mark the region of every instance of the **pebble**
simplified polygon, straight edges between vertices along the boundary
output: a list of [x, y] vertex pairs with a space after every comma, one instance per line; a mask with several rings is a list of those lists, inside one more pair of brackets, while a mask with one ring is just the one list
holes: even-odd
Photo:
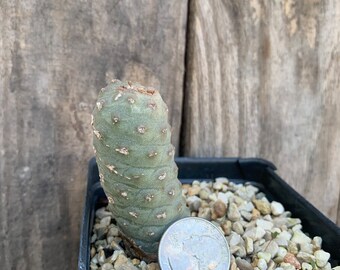
[[215, 178], [215, 180], [216, 183], [228, 184], [229, 182], [229, 180], [225, 177], [219, 177]]
[[214, 203], [213, 208], [215, 215], [216, 213], [217, 218], [219, 218], [225, 216], [227, 211], [227, 207], [225, 203], [223, 201], [219, 200], [218, 200]]
[[188, 188], [188, 195], [191, 196], [198, 195], [201, 189], [199, 185], [194, 185]]
[[267, 252], [259, 252], [257, 255], [257, 256], [259, 259], [263, 259], [267, 262], [265, 263], [269, 263], [269, 262], [271, 258], [271, 254]]
[[105, 216], [107, 217], [103, 217], [100, 221], [100, 224], [104, 226], [109, 226], [111, 221], [111, 216]]
[[254, 208], [254, 205], [250, 202], [248, 202], [244, 201], [242, 205], [240, 205], [238, 209], [240, 210], [238, 211], [245, 211], [250, 213]]
[[95, 213], [95, 216], [100, 219], [103, 219], [104, 217], [108, 217], [108, 216], [112, 217], [112, 213], [108, 211], [106, 211], [105, 207], [104, 207], [97, 209]]
[[232, 225], [231, 221], [227, 220], [221, 224], [221, 227], [223, 231], [226, 236], [230, 235], [231, 231]]
[[227, 215], [229, 220], [234, 221], [238, 221], [241, 217], [240, 213], [236, 204], [235, 203], [231, 203], [228, 208], [230, 209], [228, 209], [228, 213]]
[[312, 265], [308, 264], [310, 263], [303, 262], [301, 266], [302, 268], [302, 270], [312, 270], [313, 269]]
[[252, 210], [252, 215], [251, 219], [254, 220], [255, 220], [261, 216], [261, 214], [259, 210], [255, 208]]
[[322, 242], [322, 238], [318, 236], [315, 236], [312, 240], [312, 245], [313, 245], [315, 249], [321, 249]]
[[296, 268], [292, 265], [289, 263], [282, 262], [280, 265], [283, 269], [284, 270], [296, 270]]
[[302, 231], [298, 230], [296, 231], [294, 231], [293, 236], [291, 239], [291, 241], [297, 244], [311, 243], [311, 238], [310, 238], [303, 233]]
[[208, 199], [210, 194], [212, 193], [210, 192], [205, 188], [204, 188], [202, 189], [201, 189], [199, 193], [199, 197], [203, 200], [207, 200]]
[[290, 253], [287, 253], [284, 258], [283, 261], [286, 263], [288, 263], [294, 266], [296, 270], [297, 269], [301, 269], [301, 265], [297, 258], [296, 258], [294, 254]]
[[313, 254], [314, 247], [313, 244], [306, 243], [302, 243], [301, 245], [300, 243], [300, 251], [305, 252], [311, 254]]
[[298, 253], [298, 247], [296, 243], [291, 241], [288, 241], [287, 251], [295, 255]]
[[212, 195], [211, 193], [208, 197], [209, 200], [212, 201], [216, 201], [218, 198], [216, 194], [214, 192]]
[[104, 250], [100, 250], [97, 256], [98, 262], [101, 266], [102, 265], [105, 263], [105, 259], [106, 259]]
[[255, 228], [253, 228], [247, 231], [243, 234], [243, 237], [248, 237], [255, 241], [261, 239], [265, 234], [265, 230], [261, 229], [263, 228], [257, 227]]
[[103, 270], [113, 270], [114, 268], [112, 264], [110, 263], [104, 263], [101, 268]]
[[231, 232], [230, 236], [227, 238], [228, 240], [229, 245], [232, 247], [232, 246], [236, 246], [240, 243], [242, 238], [241, 237], [240, 235], [234, 232]]
[[244, 258], [246, 255], [246, 251], [244, 246], [239, 246], [239, 248], [235, 253], [235, 255], [241, 258]]
[[277, 255], [279, 248], [278, 244], [274, 241], [272, 241], [270, 240], [267, 244], [267, 241], [264, 245], [265, 248], [263, 249], [271, 255], [271, 258], [273, 258]]
[[253, 270], [253, 267], [252, 266], [247, 260], [239, 258], [238, 256], [235, 261], [236, 261], [237, 267], [241, 270]]
[[288, 227], [289, 228], [293, 227], [298, 224], [301, 224], [301, 220], [298, 218], [287, 218], [286, 221], [287, 221], [286, 224]]
[[265, 230], [271, 230], [273, 228], [274, 224], [272, 222], [264, 220], [265, 219], [258, 219], [256, 220], [256, 224], [259, 228], [260, 227]]
[[205, 208], [201, 207], [199, 208], [198, 217], [209, 220], [211, 219], [211, 209], [209, 208]]
[[274, 201], [272, 201], [271, 204], [271, 211], [274, 216], [278, 216], [282, 214], [283, 214], [284, 210], [284, 208], [282, 204], [278, 202]]
[[246, 211], [242, 210], [243, 211], [240, 211], [241, 216], [246, 220], [248, 221], [252, 220], [253, 216], [252, 214]]
[[107, 226], [104, 227], [104, 226], [100, 227], [95, 228], [96, 233], [98, 241], [99, 240], [103, 240], [107, 234], [108, 228], [107, 230]]
[[93, 264], [91, 261], [90, 265], [90, 269], [92, 270], [94, 270], [98, 269], [98, 268], [97, 264]]
[[190, 211], [194, 211], [197, 212], [201, 206], [201, 203], [202, 201], [199, 197], [195, 196], [191, 196], [187, 198], [186, 201], [190, 210]]
[[314, 252], [314, 254], [316, 261], [316, 265], [321, 268], [326, 266], [327, 263], [330, 257], [330, 253], [326, 252], [322, 250], [318, 250]]
[[283, 259], [286, 255], [287, 254], [287, 250], [283, 247], [279, 247], [277, 253], [277, 257], [282, 258], [281, 262], [282, 260], [283, 262]]
[[241, 223], [242, 222], [234, 222], [232, 226], [232, 230], [236, 233], [240, 235], [243, 235], [244, 231], [244, 229]]
[[219, 190], [217, 191], [222, 190], [223, 185], [224, 184], [220, 182], [216, 182], [214, 183], [213, 184], [213, 189], [215, 190]]
[[253, 241], [250, 237], [245, 237], [245, 245], [246, 253], [248, 254], [252, 254], [254, 250], [254, 246]]
[[315, 262], [315, 256], [309, 253], [308, 253], [301, 251], [295, 256], [299, 259], [299, 260], [305, 262], [310, 263]]
[[252, 202], [256, 205], [255, 206], [259, 211], [262, 215], [266, 215], [271, 213], [271, 206], [269, 202], [265, 200], [255, 200]]
[[151, 264], [147, 265], [147, 270], [160, 270], [159, 264], [157, 263], [149, 263]]
[[112, 226], [108, 231], [108, 236], [112, 236], [114, 237], [119, 235], [119, 231], [117, 226]]
[[267, 270], [267, 262], [262, 258], [261, 257], [258, 261], [257, 266], [260, 270]]
[[230, 270], [237, 270], [237, 265], [235, 261], [233, 262], [232, 262], [230, 266]]
[[114, 269], [117, 270], [138, 270], [138, 268], [134, 266], [132, 262], [123, 254], [120, 254], [114, 264]]

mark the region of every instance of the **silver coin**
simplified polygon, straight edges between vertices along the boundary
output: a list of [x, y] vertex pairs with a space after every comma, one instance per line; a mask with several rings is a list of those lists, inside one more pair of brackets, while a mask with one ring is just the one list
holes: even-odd
[[158, 252], [158, 256], [159, 264], [162, 270], [228, 270], [230, 265], [230, 252], [228, 243], [221, 230], [205, 219], [193, 217], [189, 217], [180, 220], [174, 223], [166, 230], [161, 239]]

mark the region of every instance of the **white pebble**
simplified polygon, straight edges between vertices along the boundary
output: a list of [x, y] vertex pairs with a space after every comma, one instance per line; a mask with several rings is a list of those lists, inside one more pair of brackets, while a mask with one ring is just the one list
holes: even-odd
[[293, 233], [295, 231], [301, 230], [302, 229], [302, 225], [300, 224], [298, 224], [292, 227], [292, 229]]
[[270, 252], [271, 258], [274, 258], [275, 257], [277, 253], [279, 248], [278, 244], [274, 241], [271, 241], [270, 239], [269, 244], [265, 244], [265, 249], [269, 254]]
[[257, 264], [257, 267], [261, 270], [266, 270], [267, 268], [267, 262], [262, 258], [260, 259], [259, 260]]
[[241, 241], [241, 236], [234, 232], [231, 232], [230, 236], [228, 238], [228, 242], [230, 246], [234, 246], [238, 245]]
[[228, 184], [229, 182], [229, 180], [225, 177], [217, 177], [215, 180], [215, 182], [224, 184]]
[[104, 226], [109, 226], [111, 221], [111, 216], [107, 216], [105, 217], [100, 220], [100, 224]]
[[309, 243], [304, 243], [300, 244], [300, 251], [305, 252], [311, 254], [313, 254], [313, 245]]
[[269, 262], [271, 258], [271, 254], [267, 252], [258, 252], [257, 256], [259, 259], [263, 259], [267, 262], [265, 263], [269, 263]]
[[260, 227], [265, 230], [271, 230], [273, 227], [274, 226], [272, 222], [264, 220], [265, 219], [258, 219], [256, 220], [256, 224], [259, 228]]
[[301, 251], [299, 252], [298, 252], [296, 256], [299, 260], [307, 262], [315, 261], [315, 256], [311, 254]]
[[312, 270], [313, 269], [312, 265], [308, 264], [310, 263], [303, 262], [302, 265], [302, 270]]
[[98, 209], [97, 209], [95, 214], [97, 218], [101, 219], [108, 216], [112, 217], [112, 213], [108, 211], [106, 211], [105, 207], [103, 207]]
[[313, 246], [317, 249], [321, 249], [322, 243], [322, 238], [318, 236], [315, 236], [312, 240], [312, 242]]
[[234, 221], [235, 221], [239, 220], [241, 216], [237, 206], [235, 203], [231, 203], [228, 210], [228, 214], [227, 215], [229, 220]]
[[208, 196], [209, 200], [213, 201], [217, 201], [217, 199], [218, 199], [216, 194], [214, 193], [212, 194], [211, 194]]
[[282, 262], [280, 265], [283, 269], [284, 270], [296, 270], [296, 268], [292, 265], [291, 264]]
[[226, 204], [228, 204], [229, 200], [230, 197], [234, 195], [230, 192], [225, 193], [221, 192], [219, 192], [217, 196], [218, 199], [222, 201]]
[[271, 208], [272, 214], [276, 216], [280, 215], [284, 212], [284, 208], [282, 204], [278, 202], [274, 201], [272, 202], [271, 203]]
[[198, 197], [194, 195], [195, 196], [191, 196], [186, 199], [187, 205], [188, 203], [189, 208], [191, 211], [195, 211], [197, 212], [201, 205], [202, 200]]
[[217, 190], [221, 190], [223, 185], [221, 182], [215, 182], [213, 185], [213, 189]]
[[286, 256], [287, 252], [287, 251], [284, 247], [280, 247], [278, 248], [277, 257], [283, 258], [282, 259]]
[[101, 269], [104, 270], [113, 270], [114, 269], [112, 264], [110, 263], [106, 263], [102, 265]]
[[250, 212], [254, 209], [254, 205], [250, 202], [246, 202], [246, 201], [241, 205], [239, 207], [239, 211], [245, 211]]
[[326, 252], [322, 250], [318, 250], [314, 252], [314, 255], [316, 259], [316, 263], [318, 267], [322, 268], [322, 267], [326, 266], [327, 263], [330, 257], [330, 253]]
[[332, 268], [330, 263], [328, 261], [327, 264], [321, 269], [324, 270], [331, 270]]
[[311, 239], [301, 231], [299, 230], [295, 231], [294, 230], [293, 237], [291, 239], [291, 241], [297, 244], [310, 243], [311, 243]]
[[266, 232], [262, 228], [258, 227], [254, 228], [253, 228], [245, 232], [243, 235], [244, 239], [245, 237], [249, 237], [251, 238], [255, 241], [260, 239], [264, 236]]
[[249, 254], [253, 253], [254, 249], [253, 240], [251, 238], [247, 237], [245, 237], [245, 243], [246, 253]]

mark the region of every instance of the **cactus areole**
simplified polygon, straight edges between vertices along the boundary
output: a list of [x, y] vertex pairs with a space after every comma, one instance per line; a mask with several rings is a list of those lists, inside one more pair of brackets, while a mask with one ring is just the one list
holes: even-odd
[[108, 207], [114, 216], [128, 252], [132, 255], [148, 261], [153, 261], [157, 259], [157, 252], [160, 239], [165, 230], [174, 222], [190, 214], [181, 191], [181, 185], [177, 178], [177, 167], [174, 161], [174, 147], [171, 143], [171, 129], [168, 123], [168, 110], [158, 91], [136, 84], [115, 80], [110, 84], [101, 90], [93, 114], [92, 124], [94, 136], [93, 143], [100, 174], [100, 181], [109, 202]]

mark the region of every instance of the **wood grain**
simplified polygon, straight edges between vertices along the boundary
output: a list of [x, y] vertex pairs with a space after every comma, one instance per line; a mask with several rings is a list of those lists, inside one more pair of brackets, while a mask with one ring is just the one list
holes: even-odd
[[0, 206], [0, 253], [1, 269], [76, 269], [81, 218], [88, 161], [93, 155], [90, 115], [98, 90], [113, 78], [136, 80], [144, 84], [159, 87], [171, 111], [170, 119], [174, 129], [173, 142], [178, 146], [182, 104], [187, 1], [89, 1], [85, 0], [75, 1], [1, 1], [0, 18], [1, 39], [0, 44], [1, 73], [0, 80]]
[[184, 155], [197, 156], [255, 156], [265, 158], [275, 163], [279, 169], [278, 173], [332, 220], [336, 221], [340, 187], [340, 103], [340, 80], [339, 76], [340, 64], [340, 3], [336, 1], [295, 1], [291, 0], [277, 1], [210, 1], [199, 0], [190, 2], [189, 17], [186, 84], [182, 146]]

